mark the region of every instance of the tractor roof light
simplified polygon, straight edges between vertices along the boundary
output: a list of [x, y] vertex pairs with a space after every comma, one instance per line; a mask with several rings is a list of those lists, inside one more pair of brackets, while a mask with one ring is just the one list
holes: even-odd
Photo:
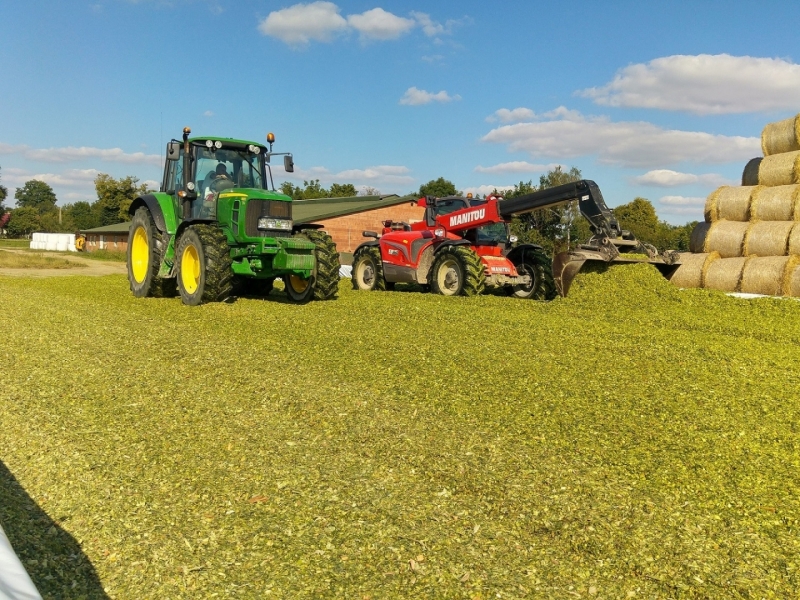
[[196, 186], [194, 182], [191, 181], [187, 183], [187, 186], [186, 186], [189, 191], [194, 191]]
[[222, 147], [222, 142], [218, 140], [214, 142], [214, 145], [216, 149], [221, 149]]
[[260, 153], [260, 147], [252, 144], [251, 143], [248, 147], [249, 152], [250, 152], [257, 155]]
[[213, 146], [213, 141], [211, 140], [206, 140], [205, 144], [207, 148], [211, 149]]

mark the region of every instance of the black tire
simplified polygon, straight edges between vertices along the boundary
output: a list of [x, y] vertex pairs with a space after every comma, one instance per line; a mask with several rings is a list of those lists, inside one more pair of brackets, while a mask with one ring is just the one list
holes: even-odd
[[339, 255], [334, 242], [330, 235], [323, 231], [309, 229], [300, 233], [315, 244], [315, 266], [313, 280], [313, 300], [332, 300], [338, 296], [338, 292], [340, 264]]
[[450, 296], [462, 295], [467, 296], [480, 295], [485, 289], [485, 269], [479, 256], [470, 248], [466, 246], [452, 246], [439, 252], [434, 260], [428, 280], [434, 293]]
[[295, 303], [304, 304], [312, 300], [314, 296], [314, 284], [313, 277], [308, 279], [304, 279], [295, 275], [285, 275], [283, 278], [286, 293], [289, 299]]
[[552, 272], [552, 261], [545, 253], [538, 251], [528, 251], [514, 264], [520, 275], [530, 275], [532, 284], [526, 285], [513, 285], [506, 288], [508, 294], [521, 299], [550, 300], [556, 296], [556, 290]]
[[226, 236], [219, 228], [213, 225], [198, 224], [187, 227], [180, 237], [176, 252], [178, 289], [184, 304], [194, 306], [204, 303], [225, 301], [230, 297], [233, 286], [232, 262]]
[[163, 279], [158, 276], [163, 254], [167, 241], [166, 235], [159, 231], [150, 212], [146, 207], [142, 206], [135, 211], [129, 230], [127, 253], [127, 271], [130, 288], [135, 297], [167, 297], [175, 295], [175, 279]]
[[377, 291], [383, 291], [387, 289], [387, 283], [384, 278], [380, 249], [376, 246], [366, 246], [357, 250], [353, 258], [352, 271], [351, 277], [354, 290]]

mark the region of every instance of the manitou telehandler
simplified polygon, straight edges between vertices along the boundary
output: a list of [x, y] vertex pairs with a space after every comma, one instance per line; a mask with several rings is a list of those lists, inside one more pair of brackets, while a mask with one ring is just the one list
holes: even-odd
[[[417, 202], [425, 208], [424, 220], [411, 224], [387, 221], [380, 237], [376, 232], [366, 231], [362, 234], [373, 239], [361, 244], [354, 253], [352, 269], [353, 288], [363, 290], [391, 290], [396, 282], [416, 283], [433, 292], [445, 295], [473, 295], [481, 293], [487, 286], [505, 288], [508, 293], [521, 298], [550, 299], [557, 293], [565, 296], [575, 275], [586, 262], [651, 262], [667, 277], [677, 269], [677, 253], [668, 252], [658, 257], [654, 248], [640, 242], [628, 231], [623, 231], [607, 206], [597, 185], [591, 180], [582, 180], [508, 199], [492, 196], [482, 200], [455, 196], [441, 198], [425, 197]], [[508, 223], [515, 216], [567, 203], [576, 200], [581, 213], [589, 222], [593, 236], [574, 251], [561, 253], [551, 261], [540, 246], [529, 244], [515, 245], [516, 239], [510, 235]], [[626, 259], [625, 253], [647, 254], [648, 260]]]
[[189, 138], [190, 129], [185, 127], [182, 142], [174, 139], [168, 143], [161, 191], [136, 198], [129, 208], [132, 219], [129, 231], [127, 264], [130, 288], [135, 296], [172, 296], [178, 291], [184, 303], [190, 305], [225, 300], [238, 288], [246, 293], [265, 295], [271, 291], [275, 277], [283, 279], [287, 296], [294, 302], [335, 298], [338, 292], [339, 257], [332, 239], [316, 225], [297, 225], [293, 223], [291, 198], [275, 191], [270, 164], [271, 156], [283, 156], [285, 171], [293, 172], [293, 159], [291, 153], [273, 153], [274, 134], [267, 135], [268, 147], [254, 142], [214, 137]]

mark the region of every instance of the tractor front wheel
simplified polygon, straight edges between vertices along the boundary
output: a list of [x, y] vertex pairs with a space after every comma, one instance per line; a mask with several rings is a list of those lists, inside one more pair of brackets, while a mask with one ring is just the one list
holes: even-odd
[[228, 300], [232, 291], [233, 274], [230, 252], [225, 235], [218, 227], [211, 225], [194, 225], [187, 228], [180, 237], [176, 253], [178, 290], [185, 305], [195, 306], [204, 303]]
[[380, 250], [377, 246], [367, 246], [359, 249], [355, 254], [353, 258], [352, 271], [352, 282], [354, 290], [377, 291], [384, 291], [387, 287], [383, 273], [382, 262]]
[[455, 246], [441, 251], [436, 257], [431, 268], [431, 274], [428, 278], [432, 292], [448, 296], [474, 296], [482, 293], [485, 288], [485, 271], [481, 259], [472, 249], [465, 246]]
[[127, 253], [127, 271], [131, 292], [137, 297], [166, 297], [173, 296], [175, 292], [175, 279], [163, 279], [158, 276], [160, 265], [165, 244], [165, 237], [157, 228], [150, 212], [146, 207], [142, 206], [136, 210], [130, 226]]

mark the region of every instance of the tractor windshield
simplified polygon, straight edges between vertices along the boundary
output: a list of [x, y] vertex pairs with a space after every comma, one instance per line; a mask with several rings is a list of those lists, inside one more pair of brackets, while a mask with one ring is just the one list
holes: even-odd
[[263, 154], [255, 154], [245, 149], [224, 148], [218, 149], [201, 146], [195, 146], [195, 175], [197, 188], [200, 193], [205, 195], [207, 189], [216, 192], [232, 187], [266, 189], [263, 173]]

